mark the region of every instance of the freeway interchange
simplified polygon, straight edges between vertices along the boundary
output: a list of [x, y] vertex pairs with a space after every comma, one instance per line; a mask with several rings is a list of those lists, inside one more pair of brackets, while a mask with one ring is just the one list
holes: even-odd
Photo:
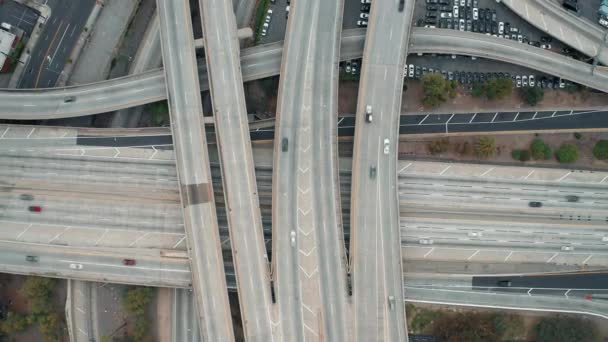
[[[372, 2], [368, 30], [341, 31], [343, 1], [292, 3], [285, 41], [240, 51], [236, 23], [246, 17], [243, 0], [236, 18], [230, 2], [199, 0], [206, 58], [197, 62], [188, 1], [157, 0], [159, 20], [155, 20], [165, 68], [83, 86], [38, 90], [1, 90], [0, 118], [29, 120], [70, 117], [118, 110], [166, 99], [169, 106], [172, 135], [164, 145], [134, 147], [98, 147], [66, 132], [25, 149], [8, 147], [0, 150], [3, 180], [1, 198], [0, 269], [12, 273], [179, 288], [171, 293], [174, 329], [172, 340], [235, 341], [228, 291], [236, 288], [247, 341], [408, 341], [404, 301], [492, 305], [492, 298], [472, 299], [478, 289], [495, 291], [505, 275], [498, 272], [519, 263], [569, 268], [598, 268], [608, 263], [607, 233], [608, 173], [603, 172], [398, 160], [404, 63], [408, 53], [462, 54], [500, 60], [547, 72], [607, 92], [608, 70], [533, 47], [474, 33], [411, 27], [414, 0], [404, 0], [399, 10], [396, 2]], [[259, 167], [251, 142], [242, 82], [281, 74], [273, 147], [256, 153], [264, 166]], [[364, 56], [354, 128], [353, 160], [338, 159], [337, 93], [339, 61]], [[543, 297], [544, 284], [528, 279], [511, 282], [539, 296], [537, 308], [555, 311], [564, 298]], [[211, 90], [216, 151], [208, 145], [200, 91]], [[464, 264], [497, 265], [494, 279], [451, 273], [449, 269]], [[496, 307], [526, 307], [518, 293], [506, 293], [496, 299]], [[608, 310], [600, 305], [576, 302], [576, 311], [606, 316]], [[579, 297], [587, 289], [569, 281], [565, 296]], [[422, 272], [431, 263], [438, 268], [435, 275]], [[602, 63], [605, 45], [593, 49]], [[593, 54], [578, 38], [580, 51]], [[30, 200], [42, 210], [27, 210]], [[597, 34], [583, 34], [597, 44]], [[137, 259], [136, 265], [123, 262]]]

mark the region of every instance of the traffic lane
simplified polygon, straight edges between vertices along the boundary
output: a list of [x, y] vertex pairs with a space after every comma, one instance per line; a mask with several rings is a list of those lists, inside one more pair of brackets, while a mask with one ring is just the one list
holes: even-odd
[[[559, 115], [542, 118], [526, 120], [520, 120], [507, 122], [503, 121], [472, 123], [457, 124], [451, 123], [447, 125], [447, 129], [448, 133], [452, 133], [496, 131], [529, 131], [548, 130], [571, 129], [608, 128], [608, 119], [603, 111], [574, 115]], [[413, 125], [409, 124], [400, 126], [400, 134], [442, 133], [446, 133], [446, 125]]]
[[511, 282], [510, 286], [506, 283], [504, 287], [534, 288], [555, 289], [593, 289], [608, 290], [608, 272], [583, 272], [579, 273], [552, 274], [544, 275], [536, 275], [516, 276], [512, 277], [508, 276], [492, 277], [473, 277], [473, 287], [495, 287], [502, 281]]
[[75, 2], [65, 0], [63, 1], [56, 1], [47, 3], [51, 8], [51, 17], [47, 19], [46, 23], [40, 38], [32, 51], [30, 59], [26, 65], [24, 73], [19, 83], [18, 88], [46, 88], [54, 86], [59, 75], [62, 71], [67, 59], [80, 35], [81, 32], [95, 3], [95, 0], [83, 0]]

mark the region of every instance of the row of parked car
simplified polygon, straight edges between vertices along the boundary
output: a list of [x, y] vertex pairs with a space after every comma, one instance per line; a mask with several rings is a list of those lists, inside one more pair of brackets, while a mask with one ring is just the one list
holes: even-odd
[[517, 88], [524, 87], [557, 88], [565, 88], [566, 82], [560, 78], [543, 76], [537, 79], [536, 75], [513, 75], [507, 72], [476, 72], [454, 71], [449, 71], [417, 66], [410, 64], [405, 66], [404, 76], [413, 79], [419, 79], [424, 75], [431, 73], [438, 73], [442, 75], [445, 80], [456, 81], [462, 84], [472, 84], [485, 82], [486, 80], [504, 78], [511, 79]]
[[368, 24], [369, 14], [371, 7], [371, 2], [368, 0], [361, 0], [361, 4], [359, 20], [357, 21], [357, 25], [360, 27], [367, 27]]
[[345, 72], [348, 74], [350, 74], [355, 75], [359, 73], [359, 62], [358, 60], [354, 60], [352, 61], [348, 61], [343, 64]]

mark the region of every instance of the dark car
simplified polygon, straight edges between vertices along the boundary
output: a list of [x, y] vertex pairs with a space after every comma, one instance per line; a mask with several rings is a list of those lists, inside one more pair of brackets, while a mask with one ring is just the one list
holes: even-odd
[[34, 196], [30, 194], [21, 194], [20, 197], [21, 200], [28, 201], [32, 201], [34, 198]]
[[542, 207], [542, 202], [535, 201], [531, 201], [530, 203], [529, 201], [529, 207], [532, 207], [537, 208]]
[[497, 285], [501, 287], [511, 287], [512, 283], [510, 280], [501, 280], [497, 282]]
[[[439, 5], [435, 4], [427, 4], [426, 8], [428, 12], [429, 11], [437, 11], [439, 9]], [[404, 1], [399, 1], [402, 2]]]
[[76, 97], [74, 96], [69, 96], [64, 98], [64, 103], [71, 103], [76, 101]]
[[548, 36], [542, 36], [540, 39], [542, 43], [551, 43], [553, 41], [552, 37]]
[[288, 140], [287, 138], [283, 138], [282, 141], [282, 151], [284, 152], [288, 151]]
[[401, 12], [403, 11], [404, 7], [404, 0], [399, 0], [398, 11]]
[[26, 261], [31, 262], [38, 262], [38, 256], [31, 255], [27, 255], [26, 257]]
[[28, 209], [30, 212], [40, 212], [42, 211], [42, 207], [40, 206], [29, 206]]
[[376, 172], [377, 170], [375, 166], [370, 166], [370, 169], [369, 174], [370, 178], [374, 179], [376, 176]]
[[578, 202], [580, 198], [578, 197], [580, 196], [572, 195], [567, 195], [566, 198], [567, 201], [570, 202]]
[[371, 8], [371, 5], [369, 4], [362, 4], [360, 10], [361, 8], [361, 12], [369, 12]]
[[136, 264], [136, 260], [132, 259], [123, 259], [122, 261], [123, 265], [132, 266]]

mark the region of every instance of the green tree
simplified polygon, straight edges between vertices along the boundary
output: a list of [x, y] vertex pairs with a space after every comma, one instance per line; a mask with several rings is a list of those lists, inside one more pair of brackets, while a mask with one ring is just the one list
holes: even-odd
[[123, 305], [128, 313], [135, 315], [144, 315], [146, 306], [152, 298], [152, 288], [148, 287], [130, 287], [125, 293], [123, 300]]
[[487, 98], [491, 100], [501, 99], [507, 96], [511, 95], [513, 87], [512, 80], [504, 78], [500, 78], [498, 79], [490, 79], [485, 82], [483, 87], [483, 91]]
[[482, 136], [484, 137], [479, 137], [474, 146], [475, 154], [480, 158], [488, 158], [494, 155], [496, 151], [495, 138], [487, 136]]
[[520, 94], [523, 100], [528, 104], [532, 106], [534, 106], [538, 104], [543, 99], [544, 95], [544, 91], [542, 88], [534, 87], [525, 87], [520, 89]]
[[530, 152], [527, 150], [513, 150], [511, 154], [513, 159], [518, 160], [523, 162], [531, 160], [530, 159]]
[[561, 163], [571, 163], [575, 161], [579, 158], [579, 154], [578, 150], [576, 146], [571, 144], [563, 144], [556, 152], [556, 156], [557, 160]]
[[61, 320], [57, 313], [47, 313], [49, 314], [39, 316], [38, 322], [40, 327], [41, 332], [46, 335], [51, 335], [57, 332]]
[[492, 320], [493, 325], [497, 333], [497, 335], [501, 336], [502, 340], [512, 341], [525, 334], [523, 318], [519, 315], [511, 314], [496, 314]]
[[132, 331], [132, 335], [133, 339], [137, 341], [141, 341], [144, 337], [146, 334], [148, 327], [148, 323], [145, 317], [143, 315], [141, 316], [137, 316], [135, 320], [134, 326]]
[[541, 319], [535, 328], [538, 342], [586, 342], [594, 340], [596, 333], [595, 327], [590, 321], [582, 319], [559, 316], [554, 316], [550, 317], [545, 317]]
[[447, 151], [449, 146], [449, 139], [447, 138], [439, 138], [432, 140], [429, 144], [429, 149], [432, 154], [439, 154]]
[[29, 325], [25, 315], [20, 314], [12, 311], [9, 311], [6, 316], [5, 320], [1, 322], [0, 327], [2, 331], [6, 334], [11, 335], [22, 331], [26, 329]]
[[608, 158], [608, 140], [599, 140], [601, 141], [597, 142], [593, 150], [593, 153], [596, 158], [602, 160], [607, 160]]
[[424, 93], [424, 97], [422, 103], [427, 107], [436, 107], [445, 102], [448, 98], [452, 90], [451, 82], [445, 80], [441, 74], [437, 73], [425, 74], [427, 75], [422, 76], [422, 81]]
[[30, 300], [31, 306], [31, 312], [35, 315], [48, 313], [52, 307], [52, 299], [53, 291], [57, 283], [56, 279], [32, 276], [28, 276], [20, 290], [21, 294]]
[[551, 148], [545, 143], [540, 139], [534, 139], [530, 146], [530, 150], [531, 154], [534, 159], [539, 160], [545, 159], [546, 160], [551, 158]]

